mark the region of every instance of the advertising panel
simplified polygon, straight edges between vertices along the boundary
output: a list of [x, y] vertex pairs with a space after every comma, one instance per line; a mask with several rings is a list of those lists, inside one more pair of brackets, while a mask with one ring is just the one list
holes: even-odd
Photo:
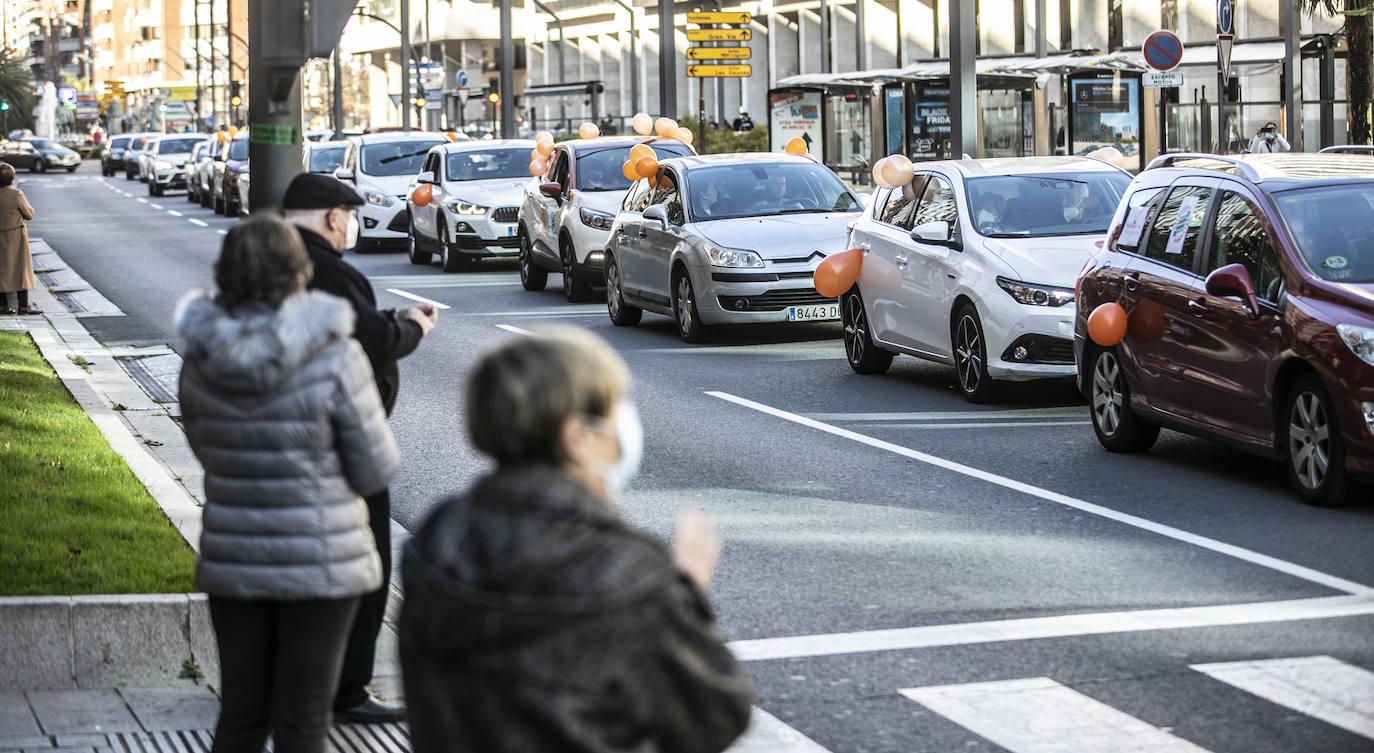
[[1070, 77], [1070, 154], [1086, 155], [1105, 146], [1113, 146], [1126, 157], [1126, 170], [1138, 170], [1142, 168], [1141, 141], [1143, 128], [1140, 80], [1137, 76], [1116, 74], [1084, 74]]
[[903, 130], [904, 126], [903, 109], [903, 93], [901, 85], [888, 85], [884, 90], [884, 103], [886, 148], [885, 155], [903, 153]]
[[914, 96], [910, 104], [909, 119], [911, 125], [910, 138], [911, 152], [910, 157], [914, 160], [930, 160], [947, 159], [951, 157], [951, 126], [949, 110], [950, 90], [948, 86], [923, 86], [918, 84], [914, 88]]
[[769, 93], [770, 116], [770, 151], [776, 152], [783, 151], [789, 140], [799, 136], [808, 142], [808, 152], [824, 163], [821, 109], [823, 96], [817, 91], [796, 90], [792, 91], [773, 91]]

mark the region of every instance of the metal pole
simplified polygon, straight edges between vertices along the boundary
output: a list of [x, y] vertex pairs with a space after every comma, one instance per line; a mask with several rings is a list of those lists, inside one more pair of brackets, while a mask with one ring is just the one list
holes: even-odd
[[210, 82], [210, 129], [214, 129], [216, 124], [218, 91], [217, 82], [216, 47], [216, 37], [217, 25], [215, 15], [215, 0], [209, 0], [210, 19], [210, 58], [209, 62]]
[[640, 110], [639, 69], [637, 61], [637, 53], [638, 37], [633, 7], [626, 6], [630, 19], [630, 61], [631, 111], [637, 114]]
[[201, 60], [202, 54], [201, 49], [200, 0], [193, 0], [194, 36], [194, 48], [196, 71], [195, 107], [198, 124], [196, 131], [200, 131], [204, 123], [204, 116], [202, 99], [203, 91], [202, 69]]
[[1226, 122], [1225, 104], [1227, 95], [1226, 88], [1226, 82], [1219, 67], [1217, 76], [1218, 82], [1217, 111], [1217, 154], [1226, 154], [1227, 140], [1228, 136]]
[[499, 56], [501, 91], [500, 111], [501, 127], [501, 138], [515, 138], [516, 132], [514, 101], [514, 55], [512, 33], [512, 0], [500, 0], [500, 43]]
[[[1321, 35], [1321, 52], [1319, 72], [1319, 132], [1320, 146], [1324, 148], [1336, 144], [1334, 113], [1335, 87], [1335, 36], [1329, 34]], [[1301, 133], [1299, 129], [1294, 139], [1290, 134], [1290, 143], [1295, 151], [1302, 149], [1300, 143]]]
[[658, 0], [659, 30], [660, 47], [659, 54], [660, 103], [659, 107], [661, 116], [672, 117], [676, 109], [676, 60], [675, 37], [675, 0]]
[[1285, 105], [1285, 125], [1286, 137], [1294, 151], [1303, 151], [1301, 122], [1302, 104], [1301, 27], [1301, 17], [1299, 3], [1295, 0], [1281, 0], [1281, 14], [1284, 30], [1285, 52], [1283, 63], [1284, 88], [1282, 94]]
[[[433, 60], [432, 39], [430, 24], [430, 0], [424, 0], [425, 40], [425, 52], [421, 59], [427, 63]], [[433, 119], [427, 107], [422, 113], [420, 117], [422, 121], [422, 127], [428, 129], [432, 127], [431, 122]], [[433, 94], [438, 96], [442, 99], [442, 92], [436, 92]]]
[[401, 86], [402, 90], [401, 97], [402, 125], [403, 130], [409, 130], [411, 126], [411, 114], [412, 102], [410, 82], [410, 67], [413, 56], [411, 44], [410, 11], [410, 0], [400, 0], [401, 60]]
[[[253, 179], [250, 185], [249, 207], [252, 213], [267, 208], [278, 208], [289, 182], [301, 171], [302, 155], [300, 136], [302, 129], [301, 66], [285, 67], [279, 63], [269, 66], [267, 61], [280, 56], [280, 50], [266, 49], [267, 44], [257, 43], [248, 48], [249, 62], [249, 87], [255, 94], [248, 101], [249, 120], [252, 124], [253, 136], [249, 141], [249, 158]], [[276, 3], [265, 0], [250, 0], [248, 8], [249, 38], [255, 40], [271, 39], [273, 35], [265, 31], [281, 21], [276, 16], [285, 10]]]
[[831, 73], [830, 37], [829, 8], [826, 0], [819, 0], [819, 30], [821, 46], [821, 73]]
[[226, 0], [226, 50], [227, 64], [226, 69], [228, 86], [231, 93], [230, 98], [226, 100], [227, 104], [228, 117], [231, 124], [237, 124], [238, 118], [237, 108], [232, 105], [232, 85], [235, 75], [234, 71], [233, 32], [233, 8], [234, 0]]
[[[722, 129], [726, 127], [726, 117], [724, 105], [724, 79], [721, 77], [715, 77], [715, 93], [716, 115], [718, 123], [718, 127]], [[715, 7], [717, 11], [722, 10], [722, 4], [721, 0], [715, 0]], [[717, 43], [712, 46], [722, 46], [721, 43]]]
[[332, 79], [333, 77], [332, 108], [334, 132], [333, 138], [337, 140], [342, 139], [343, 129], [343, 94], [341, 52], [341, 44], [335, 48], [332, 56], [333, 60]]
[[867, 66], [866, 12], [866, 0], [855, 0], [856, 71], [866, 70]]
[[977, 125], [977, 88], [975, 61], [975, 53], [977, 41], [975, 13], [972, 2], [949, 2], [950, 82], [950, 96], [951, 150], [953, 159], [960, 159], [965, 153], [975, 158], [979, 155]]
[[1047, 21], [1046, 0], [1035, 0], [1035, 5], [1034, 9], [1035, 17], [1034, 21], [1035, 29], [1035, 56], [1039, 59], [1047, 56], [1047, 31], [1046, 27]]

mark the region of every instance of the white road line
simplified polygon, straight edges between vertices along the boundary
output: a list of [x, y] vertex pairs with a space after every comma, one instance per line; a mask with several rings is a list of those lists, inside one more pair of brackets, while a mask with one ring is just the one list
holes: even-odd
[[192, 218], [187, 221], [198, 226], [203, 227], [209, 227], [208, 224], [198, 219]]
[[893, 650], [906, 650], [1137, 632], [1232, 626], [1369, 615], [1374, 613], [1374, 597], [1361, 595], [1224, 605], [1082, 614], [841, 633], [734, 641], [728, 645], [742, 661], [758, 661], [840, 655]]
[[1274, 703], [1297, 711], [1367, 738], [1374, 738], [1374, 673], [1327, 656], [1272, 659], [1258, 661], [1191, 665], [1193, 669]]
[[705, 394], [766, 414], [976, 479], [1151, 532], [1350, 594], [1374, 596], [1374, 588], [1267, 555], [1122, 512], [959, 463], [888, 442], [726, 393], [712, 391]]
[[993, 428], [1012, 427], [1030, 427], [1082, 425], [1091, 425], [1091, 420], [1080, 420], [1078, 421], [1041, 421], [995, 422], [970, 421], [959, 423], [913, 423], [881, 424], [875, 427], [885, 429], [964, 429], [989, 427]]
[[503, 324], [496, 325], [496, 327], [505, 331], [522, 336], [537, 337], [536, 333], [511, 325]]
[[1207, 753], [1205, 749], [1060, 684], [1048, 678], [1040, 677], [1008, 681], [903, 689], [900, 693], [1013, 753]]
[[227, 235], [227, 230], [223, 229], [219, 229], [218, 228], [217, 233], [221, 235]]
[[159, 210], [165, 209], [164, 208], [164, 207], [158, 204], [154, 203], [149, 203], [149, 206], [154, 209]]
[[768, 713], [758, 708], [753, 708], [748, 729], [725, 753], [830, 753], [830, 751], [795, 729]]
[[147, 204], [149, 203], [147, 199], [141, 197], [137, 197], [136, 200], [137, 202]]
[[431, 304], [438, 309], [447, 309], [452, 308], [445, 304], [395, 288], [386, 288], [387, 292], [419, 302]]
[[931, 421], [1013, 419], [1083, 418], [1089, 415], [1087, 405], [1058, 408], [970, 411], [893, 412], [885, 413], [806, 413], [806, 417], [819, 421], [852, 422], [887, 421]]
[[176, 217], [184, 217], [183, 213], [175, 210], [167, 210], [169, 215]]
[[492, 312], [476, 312], [471, 316], [526, 318], [551, 318], [608, 316], [605, 307], [600, 307], [598, 311], [590, 311], [571, 309], [565, 310], [557, 308], [553, 309], [529, 311]]

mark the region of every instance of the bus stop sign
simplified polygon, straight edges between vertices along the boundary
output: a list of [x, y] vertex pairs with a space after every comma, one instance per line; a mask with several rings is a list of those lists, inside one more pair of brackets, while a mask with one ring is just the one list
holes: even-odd
[[1184, 48], [1180, 38], [1173, 32], [1166, 30], [1158, 30], [1147, 36], [1142, 47], [1142, 53], [1146, 63], [1153, 69], [1157, 71], [1170, 71], [1180, 64]]

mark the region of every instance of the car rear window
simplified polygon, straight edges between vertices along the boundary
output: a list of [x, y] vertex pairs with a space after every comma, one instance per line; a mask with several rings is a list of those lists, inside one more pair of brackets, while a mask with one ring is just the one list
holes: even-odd
[[229, 160], [245, 160], [249, 158], [249, 143], [247, 139], [234, 140], [229, 148], [228, 157]]
[[[577, 189], [587, 191], [616, 191], [628, 189], [632, 182], [623, 175], [622, 169], [632, 146], [612, 147], [590, 151], [582, 151], [577, 154]], [[651, 146], [659, 159], [690, 155], [691, 151], [687, 146], [678, 144], [656, 144]]]
[[1274, 194], [1275, 203], [1292, 239], [1304, 261], [1315, 275], [1334, 282], [1359, 283], [1374, 283], [1374, 182], [1289, 190]]
[[115, 137], [110, 143], [110, 147], [113, 149], [118, 149], [127, 146], [132, 139], [129, 137]]
[[163, 139], [159, 141], [157, 149], [159, 154], [189, 153], [200, 143], [204, 140], [201, 136], [193, 138]]
[[345, 150], [345, 146], [326, 148], [311, 148], [309, 154], [309, 171], [319, 173], [332, 172], [341, 166]]

